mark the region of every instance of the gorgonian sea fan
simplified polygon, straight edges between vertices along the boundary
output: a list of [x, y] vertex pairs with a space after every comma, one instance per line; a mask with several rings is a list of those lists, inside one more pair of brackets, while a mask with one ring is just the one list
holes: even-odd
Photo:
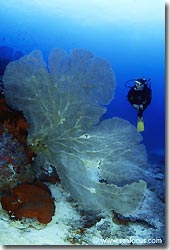
[[69, 55], [63, 49], [54, 49], [49, 56], [48, 66], [45, 62], [40, 51], [34, 51], [30, 54], [8, 65], [3, 78], [5, 89], [5, 95], [8, 103], [13, 107], [23, 111], [30, 125], [28, 142], [33, 146], [37, 153], [36, 164], [52, 164], [56, 166], [59, 175], [64, 188], [70, 192], [75, 199], [87, 209], [102, 210], [112, 209], [123, 215], [127, 215], [133, 213], [139, 206], [144, 196], [146, 188], [146, 183], [142, 180], [144, 176], [144, 170], [146, 166], [146, 151], [144, 145], [141, 143], [142, 137], [131, 124], [127, 121], [117, 117], [104, 121], [98, 126], [94, 126], [104, 111], [102, 104], [107, 104], [113, 97], [113, 93], [115, 86], [115, 79], [110, 65], [106, 60], [94, 56], [91, 52], [81, 49], [75, 49]]

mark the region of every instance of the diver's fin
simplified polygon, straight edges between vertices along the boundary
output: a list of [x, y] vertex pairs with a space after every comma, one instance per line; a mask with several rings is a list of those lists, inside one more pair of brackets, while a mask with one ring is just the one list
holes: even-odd
[[137, 127], [137, 131], [139, 132], [143, 132], [144, 130], [144, 123], [143, 118], [138, 118]]

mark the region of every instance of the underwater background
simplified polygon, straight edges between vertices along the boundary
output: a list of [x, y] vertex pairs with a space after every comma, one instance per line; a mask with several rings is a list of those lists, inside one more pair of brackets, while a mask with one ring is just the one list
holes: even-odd
[[[32, 0], [0, 0], [0, 7], [0, 197], [0, 244], [7, 245], [122, 245], [162, 244], [166, 243], [165, 234], [165, 134], [165, 106], [166, 102], [165, 67], [165, 2], [161, 0]], [[137, 118], [137, 111], [131, 107], [127, 99], [129, 88], [126, 83], [133, 79], [128, 85], [133, 86], [134, 79], [143, 78], [151, 79], [152, 97], [151, 103], [144, 112], [145, 131], [140, 133], [136, 132]], [[113, 95], [113, 100], [107, 105], [106, 113], [100, 116], [104, 110], [95, 106], [96, 102], [107, 102]], [[106, 59], [112, 67], [117, 82], [112, 95], [114, 80]], [[102, 120], [109, 119], [96, 126], [92, 126], [98, 117]], [[5, 71], [5, 65], [25, 55], [29, 55], [9, 65]], [[40, 50], [48, 65], [46, 69], [40, 53], [33, 50]], [[62, 49], [68, 52], [66, 59]], [[90, 54], [94, 60], [90, 65]], [[58, 79], [57, 70], [62, 72]], [[17, 206], [13, 208], [14, 198]], [[8, 207], [8, 199], [12, 201]], [[144, 139], [141, 144], [141, 134]], [[89, 90], [89, 85], [94, 91]]]
[[145, 130], [142, 134], [148, 152], [157, 152], [164, 156], [165, 148], [165, 50], [165, 8], [164, 1], [160, 0], [145, 0], [141, 1], [129, 0], [78, 0], [33, 0], [29, 1], [23, 0], [1, 0], [0, 5], [0, 15], [1, 19], [0, 26], [0, 46], [7, 46], [26, 55], [35, 49], [40, 49], [46, 59], [52, 48], [62, 48], [68, 51], [75, 48], [83, 48], [89, 50], [97, 56], [105, 58], [111, 63], [116, 79], [116, 87], [114, 100], [109, 106], [106, 117], [117, 116], [128, 120], [136, 126], [137, 118], [137, 113], [129, 104], [126, 97], [129, 89], [125, 85], [126, 80], [143, 77], [151, 78], [152, 88], [152, 102], [144, 112]]

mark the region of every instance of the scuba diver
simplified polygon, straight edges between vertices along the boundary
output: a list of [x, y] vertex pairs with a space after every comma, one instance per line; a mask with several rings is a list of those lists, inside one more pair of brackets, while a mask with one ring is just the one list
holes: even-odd
[[[151, 86], [151, 82], [150, 79], [146, 80], [145, 78], [138, 78], [140, 79], [135, 79], [127, 81], [126, 84], [127, 87], [130, 87], [130, 89], [127, 96], [128, 100], [134, 109], [136, 109], [138, 112], [137, 131], [139, 132], [143, 132], [144, 130], [144, 126], [143, 113], [144, 111], [151, 102], [152, 96]], [[127, 83], [132, 81], [134, 82], [134, 86], [128, 86]]]

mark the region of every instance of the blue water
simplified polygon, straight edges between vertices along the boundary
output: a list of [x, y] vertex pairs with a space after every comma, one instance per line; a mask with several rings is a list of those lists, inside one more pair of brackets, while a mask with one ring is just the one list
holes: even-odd
[[118, 116], [128, 120], [136, 126], [137, 117], [137, 113], [129, 104], [126, 97], [128, 90], [124, 84], [129, 79], [142, 77], [151, 78], [152, 84], [152, 102], [144, 112], [145, 130], [142, 134], [148, 151], [159, 151], [164, 153], [165, 147], [165, 57], [164, 44], [165, 40], [164, 19], [164, 1], [160, 0], [135, 0], [108, 0], [44, 0], [40, 1], [36, 0], [29, 1], [11, 0], [1, 0], [0, 5], [0, 15], [1, 19], [0, 24], [0, 46], [8, 46], [25, 54], [30, 52], [35, 49], [40, 49], [46, 58], [51, 49], [56, 47], [60, 47], [69, 51], [74, 48], [84, 48], [89, 50], [98, 56], [102, 57], [110, 61], [116, 76], [116, 82], [115, 97], [109, 108], [107, 117]]

